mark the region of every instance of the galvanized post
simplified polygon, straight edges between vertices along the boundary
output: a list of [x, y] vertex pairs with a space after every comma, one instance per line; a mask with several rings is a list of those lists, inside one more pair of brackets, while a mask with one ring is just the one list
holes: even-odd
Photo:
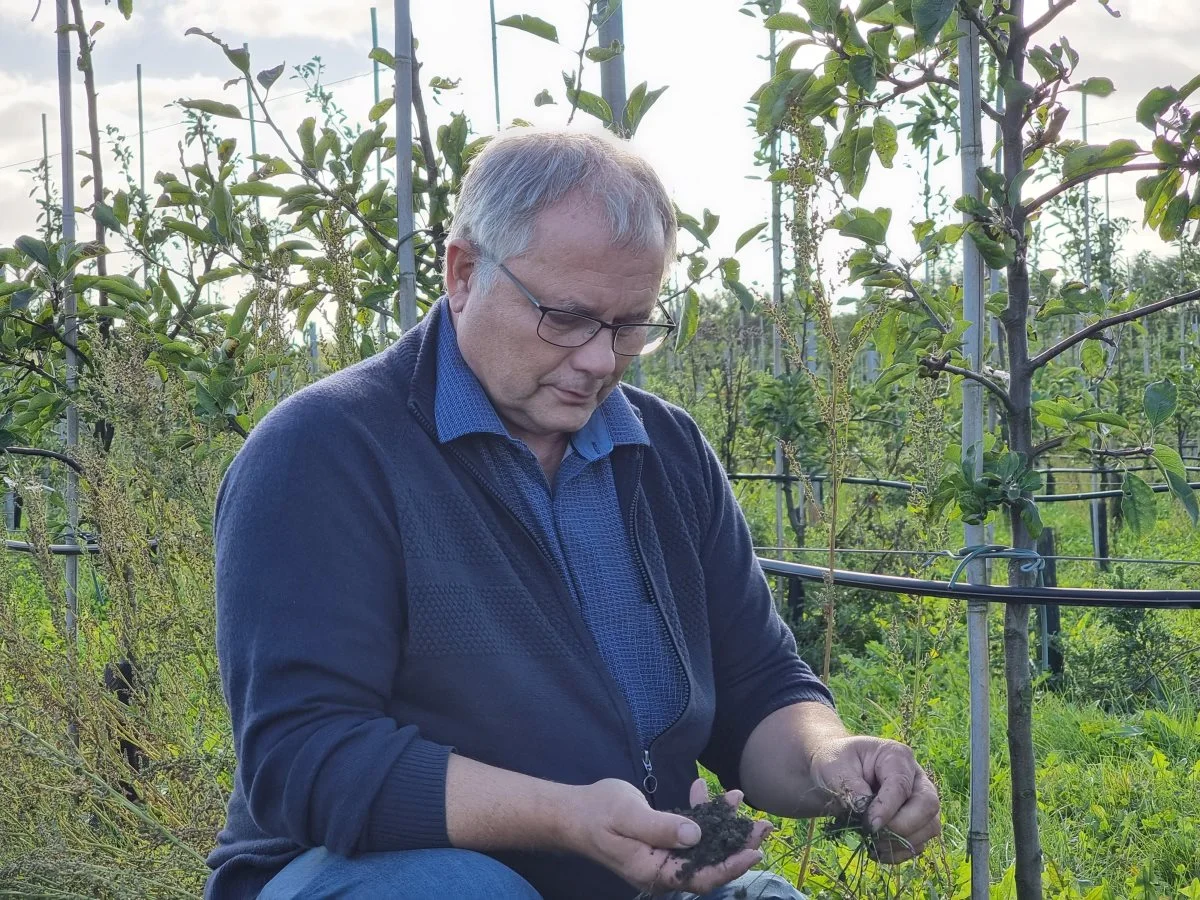
[[[386, 346], [387, 340], [389, 314], [385, 311], [380, 311], [377, 319], [380, 347]], [[380, 64], [377, 59], [373, 59], [373, 77], [374, 103], [377, 107], [381, 101], [380, 78]], [[379, 48], [377, 7], [372, 7], [370, 11], [372, 46], [373, 50]], [[375, 157], [376, 177], [378, 182], [382, 180], [382, 159], [381, 150], [375, 149]]]
[[396, 141], [396, 182], [398, 241], [397, 259], [399, 283], [398, 302], [401, 331], [406, 333], [417, 324], [415, 260], [412, 241], [415, 230], [412, 195], [412, 92], [413, 68], [410, 8], [408, 0], [395, 0], [395, 110], [397, 126]]
[[[970, 803], [968, 849], [971, 859], [971, 900], [986, 900], [989, 894], [988, 793], [990, 776], [989, 713], [988, 603], [972, 599], [967, 605], [970, 678]], [[980, 110], [979, 32], [973, 23], [964, 20], [958, 46], [962, 194], [982, 197], [977, 172], [983, 161]], [[963, 318], [969, 325], [963, 336], [963, 352], [966, 367], [977, 372], [981, 369], [985, 312], [983, 292], [983, 261], [973, 241], [963, 239]], [[969, 452], [974, 459], [977, 475], [982, 470], [983, 414], [982, 384], [971, 380], [962, 381], [963, 409], [961, 449], [965, 460]], [[988, 576], [982, 559], [967, 565], [968, 583], [985, 584]], [[969, 546], [984, 543], [984, 529], [978, 525], [964, 525], [965, 544]]]
[[498, 56], [497, 25], [495, 10], [495, 0], [489, 0], [491, 31], [493, 82], [496, 128], [498, 132], [501, 128], [500, 94], [499, 83]]
[[144, 109], [142, 82], [142, 66], [139, 62], [136, 67], [137, 93], [138, 117], [139, 174], [139, 186], [142, 196], [142, 212], [144, 216], [146, 210], [145, 195], [145, 142]]
[[[251, 152], [252, 157], [258, 154], [257, 148], [255, 118], [255, 106], [250, 74], [246, 74], [247, 117], [249, 124]], [[255, 214], [260, 213], [260, 198], [254, 197]], [[243, 49], [249, 59], [248, 43], [244, 42]], [[253, 162], [251, 168], [253, 169]]]
[[[771, 184], [772, 297], [772, 302], [777, 315], [783, 315], [782, 216], [781, 183], [772, 179]], [[775, 534], [777, 547], [786, 546], [784, 539], [784, 485], [781, 478], [784, 471], [784, 459], [781, 441], [776, 440], [774, 450], [775, 498]], [[779, 379], [783, 373], [782, 337], [778, 325], [773, 323], [772, 332], [772, 373], [774, 378]], [[773, 29], [769, 31], [770, 51], [770, 65], [769, 78], [774, 76], [777, 53], [777, 32]], [[779, 169], [780, 139], [778, 133], [771, 138], [771, 173]]]
[[[624, 136], [624, 113], [626, 101], [624, 51], [614, 57], [600, 63], [601, 93], [604, 100], [608, 103], [613, 115], [613, 131]], [[601, 0], [597, 8], [597, 14], [600, 22], [598, 37], [600, 47], [607, 48], [615, 42], [624, 47], [623, 26], [623, 4], [617, 0]]]
[[[62, 245], [69, 249], [75, 244], [75, 196], [74, 157], [71, 94], [74, 59], [70, 42], [71, 35], [68, 0], [56, 0], [57, 30], [57, 51], [62, 178]], [[65, 451], [70, 455], [78, 443], [78, 410], [74, 400], [78, 379], [78, 359], [74, 347], [78, 340], [77, 303], [76, 296], [69, 283], [65, 286], [64, 309], [64, 335], [66, 343], [66, 386], [70, 397], [66, 411]], [[69, 652], [74, 656], [77, 646], [77, 624], [78, 602], [77, 591], [79, 559], [77, 553], [67, 553], [65, 560], [66, 592], [65, 627]], [[67, 508], [68, 524], [65, 543], [75, 546], [79, 520], [78, 497], [78, 477], [73, 467], [68, 467], [65, 498]], [[73, 722], [71, 728], [72, 737], [77, 736]]]

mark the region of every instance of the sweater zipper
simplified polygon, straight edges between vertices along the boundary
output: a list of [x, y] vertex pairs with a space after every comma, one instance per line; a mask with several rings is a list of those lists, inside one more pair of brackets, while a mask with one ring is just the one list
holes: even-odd
[[627, 527], [632, 538], [640, 572], [647, 595], [658, 610], [684, 679], [685, 699], [678, 714], [643, 750], [641, 762], [645, 773], [642, 783], [643, 790], [652, 806], [658, 782], [653, 770], [651, 751], [658, 739], [680, 721], [690, 705], [691, 699], [691, 680], [676, 636], [670, 626], [661, 601], [653, 587], [636, 524], [639, 490], [644, 461], [643, 450], [639, 447], [634, 491], [628, 518]]
[[[574, 606], [573, 598], [563, 572], [547, 546], [519, 517], [512, 513], [503, 497], [464, 454], [452, 445], [449, 450], [483, 487], [509, 514], [536, 547], [558, 576], [561, 583], [566, 590], [570, 608]], [[657, 786], [657, 779], [653, 777], [648, 748], [644, 748], [642, 762], [647, 771], [642, 784], [648, 795], [652, 795]], [[616, 686], [603, 660], [600, 660], [601, 678], [606, 679], [612, 694], [612, 688]], [[636, 747], [639, 743], [630, 710], [627, 734], [633, 734], [633, 743]], [[628, 708], [628, 703], [618, 686], [615, 693], [620, 702]], [[643, 578], [647, 577], [643, 565]], [[584, 622], [584, 631], [588, 630]]]

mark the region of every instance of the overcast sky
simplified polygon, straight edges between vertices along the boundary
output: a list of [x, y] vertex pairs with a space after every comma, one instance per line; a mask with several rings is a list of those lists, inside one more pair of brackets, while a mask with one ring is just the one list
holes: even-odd
[[[236, 74], [215, 45], [183, 33], [192, 25], [211, 30], [233, 45], [249, 41], [254, 72], [286, 61], [289, 68], [319, 54], [326, 66], [326, 79], [353, 120], [365, 121], [373, 99], [369, 0], [134, 0], [135, 14], [129, 22], [100, 0], [83, 0], [86, 19], [106, 22], [97, 36], [96, 64], [102, 125], [113, 125], [129, 136], [136, 152], [137, 119], [135, 65], [143, 65], [148, 180], [159, 169], [177, 169], [180, 111], [169, 104], [181, 97], [208, 97], [244, 105], [244, 87], [223, 90], [223, 83]], [[681, 208], [697, 215], [705, 205], [722, 216], [716, 251], [729, 252], [738, 233], [767, 217], [770, 196], [765, 184], [752, 180], [755, 140], [744, 105], [767, 74], [767, 35], [759, 21], [738, 13], [739, 0], [624, 0], [627, 85], [670, 86], [644, 122], [636, 142], [661, 173]], [[1182, 84], [1200, 69], [1194, 50], [1200, 15], [1196, 0], [1111, 0], [1123, 17], [1113, 20], [1095, 0], [1081, 0], [1055, 24], [1083, 56], [1078, 76], [1107, 75], [1118, 88], [1110, 98], [1089, 101], [1089, 140], [1096, 144], [1127, 135], [1148, 146], [1148, 133], [1131, 119], [1137, 102], [1153, 85]], [[45, 0], [35, 22], [31, 20], [38, 0], [0, 0], [0, 245], [36, 228], [28, 175], [20, 172], [42, 153], [41, 114], [48, 114], [50, 154], [59, 151], [53, 0]], [[426, 95], [435, 124], [453, 111], [465, 111], [478, 132], [494, 131], [488, 0], [412, 0], [413, 25], [426, 84], [434, 74], [463, 80], [460, 90], [443, 94], [439, 107]], [[501, 108], [506, 123], [517, 115], [543, 124], [565, 122], [566, 106], [533, 107], [532, 98], [546, 86], [562, 98], [561, 70], [573, 67], [583, 27], [584, 0], [495, 0], [498, 18], [528, 12], [558, 25], [560, 47], [512, 29], [499, 29]], [[921, 217], [921, 163], [903, 152], [891, 177], [873, 179], [861, 204], [894, 206], [893, 235], [908, 235], [907, 222]], [[1141, 219], [1131, 177], [1111, 182], [1112, 214]], [[270, 111], [291, 131], [304, 115], [298, 98], [275, 100]], [[746, 280], [769, 278], [767, 251], [753, 247], [744, 252]], [[381, 2], [378, 12], [381, 45], [393, 43], [393, 7]], [[76, 147], [86, 144], [82, 84], [75, 88]], [[935, 182], [953, 186], [960, 174], [954, 157], [935, 172]], [[249, 149], [248, 125], [222, 121], [222, 128]], [[1134, 234], [1125, 249], [1162, 248], [1153, 236]], [[280, 97], [298, 90], [297, 82], [280, 80], [273, 93]], [[598, 71], [592, 67], [584, 85], [599, 92]], [[259, 131], [260, 150], [271, 151], [274, 144]], [[1078, 137], [1080, 121], [1076, 115], [1067, 134]], [[384, 70], [383, 93], [390, 92], [390, 71]], [[57, 179], [61, 171], [57, 157], [51, 167]]]

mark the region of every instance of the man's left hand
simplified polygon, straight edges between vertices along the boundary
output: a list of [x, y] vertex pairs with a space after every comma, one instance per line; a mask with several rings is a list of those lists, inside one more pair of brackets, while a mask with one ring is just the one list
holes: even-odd
[[926, 843], [941, 832], [939, 796], [936, 789], [907, 746], [894, 741], [868, 736], [847, 736], [825, 741], [813, 755], [811, 766], [811, 778], [831, 796], [829, 811], [836, 814], [870, 798], [862, 820], [877, 837], [874, 854], [881, 862], [896, 863], [918, 856]]

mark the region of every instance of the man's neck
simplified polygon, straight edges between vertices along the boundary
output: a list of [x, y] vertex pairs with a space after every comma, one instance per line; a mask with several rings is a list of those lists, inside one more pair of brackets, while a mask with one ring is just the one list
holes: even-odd
[[545, 474], [549, 484], [553, 485], [555, 477], [568, 448], [569, 435], [565, 433], [559, 433], [551, 435], [538, 435], [518, 434], [514, 432], [513, 436], [523, 440], [537, 458]]

